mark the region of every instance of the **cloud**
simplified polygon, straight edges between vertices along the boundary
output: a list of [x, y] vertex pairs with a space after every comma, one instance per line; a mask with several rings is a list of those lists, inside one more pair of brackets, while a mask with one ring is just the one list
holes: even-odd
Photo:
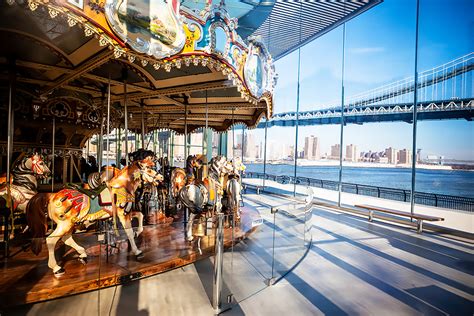
[[355, 48], [349, 49], [350, 53], [359, 54], [367, 54], [384, 52], [386, 48], [382, 47], [358, 47], [360, 48]]

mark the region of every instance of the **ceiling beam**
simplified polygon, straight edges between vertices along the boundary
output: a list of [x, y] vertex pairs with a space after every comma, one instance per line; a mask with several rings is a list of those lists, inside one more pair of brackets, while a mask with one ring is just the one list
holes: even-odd
[[[194, 110], [198, 109], [205, 110], [206, 106], [210, 111], [215, 110], [230, 110], [234, 109], [236, 110], [247, 109], [264, 108], [267, 106], [260, 104], [255, 105], [247, 102], [233, 102], [229, 103], [225, 103], [203, 104], [202, 103], [198, 104], [189, 104], [187, 109]], [[150, 106], [145, 106], [145, 110], [155, 113], [162, 113], [175, 112], [183, 109], [179, 107], [167, 105]]]
[[55, 81], [53, 85], [45, 89], [40, 95], [46, 95], [50, 93], [56, 89], [66, 84], [70, 81], [75, 79], [107, 62], [111, 58], [113, 57], [113, 51], [106, 49], [105, 50], [93, 57], [89, 59], [85, 62], [76, 68], [72, 71], [64, 75]]
[[[165, 119], [180, 119], [184, 120], [186, 118], [185, 117], [184, 113], [180, 114], [172, 113], [174, 114], [160, 114], [160, 118]], [[215, 119], [225, 119], [232, 120], [232, 116], [231, 114], [223, 113], [219, 114], [217, 113], [213, 113], [212, 116]], [[253, 117], [253, 115], [240, 115], [242, 114], [236, 115], [234, 113], [233, 119], [236, 120], [246, 120]], [[189, 119], [204, 119], [206, 118], [206, 114], [188, 114], [187, 117]]]
[[[228, 80], [219, 80], [211, 82], [186, 85], [182, 85], [173, 87], [156, 89], [150, 92], [130, 94], [126, 95], [128, 100], [134, 100], [147, 99], [157, 97], [172, 95], [176, 95], [198, 91], [209, 90], [213, 90], [227, 88], [232, 87], [232, 81]], [[123, 99], [123, 95], [118, 95], [111, 99], [119, 100]]]

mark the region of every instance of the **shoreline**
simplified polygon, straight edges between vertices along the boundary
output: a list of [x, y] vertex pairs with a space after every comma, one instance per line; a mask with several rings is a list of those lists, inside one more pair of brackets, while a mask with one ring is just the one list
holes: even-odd
[[[395, 164], [377, 163], [355, 162], [347, 162], [343, 162], [343, 167], [364, 168], [382, 168], [405, 169], [411, 169], [411, 164]], [[335, 160], [321, 160], [317, 161], [299, 160], [297, 165], [301, 167], [339, 167], [339, 161]], [[474, 171], [474, 170], [459, 169], [455, 169], [451, 166], [443, 165], [417, 164], [416, 167], [418, 169], [437, 170], [452, 171]], [[267, 162], [267, 164], [274, 165], [289, 165], [289, 163], [285, 163], [284, 161], [273, 161], [271, 162]], [[259, 161], [248, 161], [247, 164], [263, 164], [263, 162]], [[290, 164], [294, 166], [294, 161], [291, 161]]]

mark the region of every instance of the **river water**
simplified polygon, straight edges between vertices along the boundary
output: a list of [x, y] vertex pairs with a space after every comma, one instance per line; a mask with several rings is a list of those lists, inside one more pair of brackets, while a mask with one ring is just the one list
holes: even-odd
[[[474, 198], [474, 171], [446, 170], [416, 169], [416, 191]], [[375, 168], [353, 167], [343, 167], [342, 181], [347, 183], [360, 184], [383, 187], [411, 190], [411, 169], [407, 168]], [[339, 171], [339, 167], [335, 166], [298, 166], [297, 171], [297, 176], [302, 176], [317, 179], [338, 181]], [[267, 174], [293, 176], [294, 172], [294, 165], [276, 164], [267, 164], [266, 169]], [[263, 172], [263, 164], [246, 164], [247, 171], [252, 172]]]

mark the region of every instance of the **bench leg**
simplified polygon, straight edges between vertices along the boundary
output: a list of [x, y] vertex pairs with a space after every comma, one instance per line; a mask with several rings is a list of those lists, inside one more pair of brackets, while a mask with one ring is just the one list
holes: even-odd
[[368, 217], [369, 222], [372, 222], [373, 220], [373, 211], [369, 211], [369, 219]]
[[417, 233], [421, 234], [423, 230], [423, 220], [417, 220]]

